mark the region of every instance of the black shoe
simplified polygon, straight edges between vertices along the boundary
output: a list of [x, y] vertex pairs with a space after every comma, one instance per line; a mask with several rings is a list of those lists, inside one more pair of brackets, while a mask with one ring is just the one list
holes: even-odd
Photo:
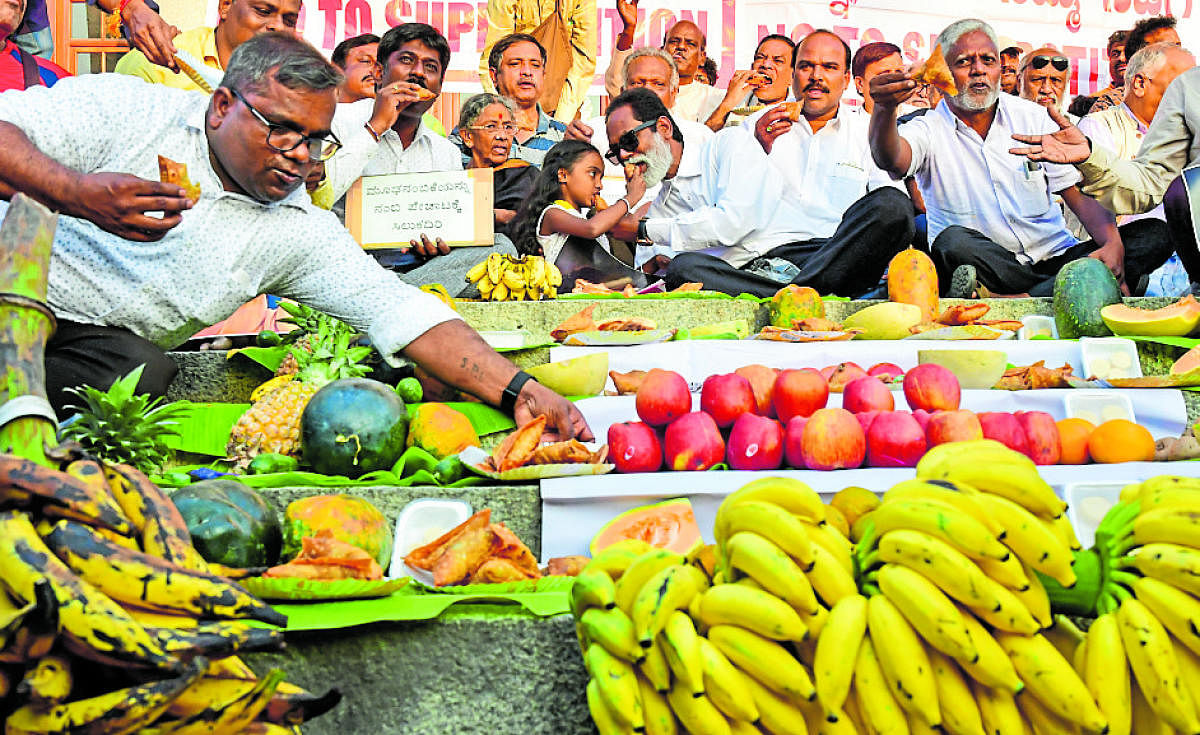
[[946, 294], [946, 298], [953, 298], [968, 299], [973, 297], [977, 290], [978, 284], [976, 278], [977, 274], [976, 267], [965, 264], [956, 267], [952, 274]]

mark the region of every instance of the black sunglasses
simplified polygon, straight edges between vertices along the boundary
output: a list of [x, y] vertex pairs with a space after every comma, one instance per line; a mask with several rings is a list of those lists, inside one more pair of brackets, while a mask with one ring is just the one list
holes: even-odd
[[1037, 55], [1032, 58], [1030, 64], [1035, 69], [1041, 69], [1050, 63], [1057, 71], [1065, 71], [1069, 65], [1069, 60], [1063, 56]]
[[622, 151], [633, 153], [637, 151], [638, 145], [637, 134], [641, 131], [649, 128], [653, 126], [657, 123], [658, 119], [656, 118], [643, 123], [627, 131], [620, 136], [616, 144], [611, 146], [607, 153], [605, 154], [605, 158], [617, 165], [621, 165], [621, 160], [620, 156]]

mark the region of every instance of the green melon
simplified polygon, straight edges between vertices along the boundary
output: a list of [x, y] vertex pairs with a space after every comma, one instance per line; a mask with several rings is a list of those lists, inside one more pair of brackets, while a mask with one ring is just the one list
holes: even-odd
[[381, 382], [363, 378], [334, 380], [315, 394], [304, 409], [301, 419], [302, 458], [317, 472], [355, 478], [372, 471], [390, 469], [405, 450], [409, 416], [404, 403], [391, 387]]
[[183, 487], [170, 496], [188, 527], [194, 546], [206, 561], [241, 568], [275, 565], [281, 555], [282, 531], [278, 513], [273, 506], [254, 490], [238, 481], [227, 479], [211, 479]]
[[590, 552], [593, 557], [603, 549], [622, 540], [635, 539], [644, 541], [655, 547], [676, 551], [684, 555], [701, 543], [701, 535], [689, 499], [680, 498], [635, 508], [621, 514], [610, 521], [595, 535], [590, 544]]
[[1119, 285], [1114, 275], [1104, 263], [1095, 258], [1080, 258], [1062, 267], [1055, 278], [1053, 297], [1053, 308], [1058, 334], [1061, 339], [1107, 336], [1113, 334], [1102, 317], [1101, 311], [1105, 306], [1122, 303]]

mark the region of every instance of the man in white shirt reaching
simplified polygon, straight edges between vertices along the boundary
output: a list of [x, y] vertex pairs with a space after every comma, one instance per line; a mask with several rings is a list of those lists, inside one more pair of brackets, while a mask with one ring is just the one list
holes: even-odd
[[[1052, 294], [1054, 279], [1062, 265], [1081, 257], [1101, 259], [1123, 284], [1127, 273], [1134, 281], [1163, 262], [1124, 243], [1100, 204], [1077, 190], [1078, 172], [1061, 165], [1035, 165], [1009, 152], [1013, 132], [1048, 131], [1057, 128], [1046, 109], [1039, 104], [999, 92], [1000, 62], [995, 33], [985, 22], [969, 18], [949, 25], [938, 39], [959, 92], [929, 113], [896, 127], [896, 106], [911, 96], [917, 84], [902, 74], [880, 74], [872, 80], [871, 91], [875, 104], [870, 123], [871, 147], [876, 163], [896, 177], [915, 176], [925, 201], [932, 254], [946, 295], [968, 297], [976, 290], [976, 282], [995, 294], [1044, 296]], [[1067, 231], [1063, 214], [1052, 197], [1059, 194], [1093, 239], [1081, 243]]]
[[[53, 87], [0, 95], [0, 198], [20, 192], [60, 212], [50, 262], [47, 301], [60, 326], [45, 350], [47, 393], [57, 411], [72, 398], [62, 390], [85, 383], [103, 389], [138, 365], [147, 364], [138, 391], [163, 395], [176, 369], [162, 350], [176, 347], [202, 327], [218, 322], [257, 294], [272, 293], [312, 305], [367, 333], [382, 357], [393, 365], [401, 352], [439, 380], [513, 412], [519, 424], [543, 413], [560, 436], [591, 435], [582, 417], [570, 403], [533, 381], [493, 350], [459, 316], [434, 297], [399, 281], [365, 254], [331, 213], [314, 206], [302, 186], [309, 169], [340, 144], [330, 131], [341, 76], [315, 48], [291, 34], [266, 33], [241, 44], [231, 57], [222, 83], [212, 95], [144, 83], [121, 74], [88, 75], [63, 80]], [[160, 154], [187, 166], [188, 179], [199, 187], [198, 199], [189, 199], [182, 186], [158, 182]], [[8, 202], [0, 202], [0, 219], [7, 212]]]

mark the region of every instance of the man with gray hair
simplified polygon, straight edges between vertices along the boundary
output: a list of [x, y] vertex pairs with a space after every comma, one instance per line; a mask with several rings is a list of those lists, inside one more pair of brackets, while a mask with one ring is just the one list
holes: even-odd
[[[380, 267], [359, 247], [331, 213], [314, 207], [302, 185], [311, 167], [335, 152], [340, 144], [330, 131], [341, 75], [313, 47], [291, 34], [265, 33], [244, 42], [232, 53], [221, 84], [212, 95], [153, 85], [122, 75], [85, 75], [17, 94], [0, 94], [0, 197], [20, 192], [60, 212], [52, 251], [47, 301], [59, 324], [45, 351], [47, 390], [56, 411], [72, 398], [62, 390], [86, 383], [103, 389], [141, 363], [147, 364], [137, 390], [162, 396], [175, 373], [174, 363], [161, 350], [177, 347], [200, 328], [218, 322], [257, 294], [272, 293], [307, 303], [366, 332], [384, 359], [394, 364], [401, 352], [437, 379], [514, 413], [518, 424], [544, 413], [557, 434], [591, 436], [581, 415], [567, 401], [534, 382], [493, 350], [448, 307]], [[200, 193], [190, 195], [182, 186], [159, 182], [159, 155], [183, 164]], [[0, 201], [0, 218], [9, 205]]]
[[[1178, 75], [1195, 66], [1194, 56], [1178, 45], [1160, 42], [1141, 48], [1129, 61], [1125, 71], [1122, 104], [1087, 115], [1077, 123], [1079, 129], [1096, 144], [1112, 151], [1122, 160], [1132, 160], [1137, 153], [1156, 113], [1166, 89]], [[1161, 204], [1147, 213], [1119, 217], [1121, 237], [1127, 243], [1136, 238], [1147, 238], [1172, 251], [1165, 214]], [[1147, 290], [1135, 282], [1131, 287], [1133, 295], [1140, 295]], [[1147, 286], [1159, 280], [1157, 274], [1149, 274]]]
[[[1077, 190], [1078, 172], [1062, 165], [1034, 165], [1008, 151], [1013, 132], [1049, 132], [1057, 128], [1046, 109], [1036, 103], [999, 92], [1000, 62], [995, 33], [984, 21], [969, 19], [954, 22], [939, 35], [939, 42], [959, 92], [932, 111], [897, 128], [896, 107], [912, 95], [917, 84], [902, 73], [879, 74], [870, 83], [875, 104], [869, 129], [873, 160], [894, 177], [915, 176], [926, 205], [931, 251], [947, 296], [968, 297], [982, 287], [997, 295], [1051, 295], [1058, 270], [1069, 261], [1084, 257], [1099, 258], [1123, 281], [1128, 276], [1134, 283], [1166, 259], [1125, 243], [1103, 207]], [[1084, 225], [1092, 240], [1080, 243], [1069, 233], [1053, 195], [1059, 195]]]

